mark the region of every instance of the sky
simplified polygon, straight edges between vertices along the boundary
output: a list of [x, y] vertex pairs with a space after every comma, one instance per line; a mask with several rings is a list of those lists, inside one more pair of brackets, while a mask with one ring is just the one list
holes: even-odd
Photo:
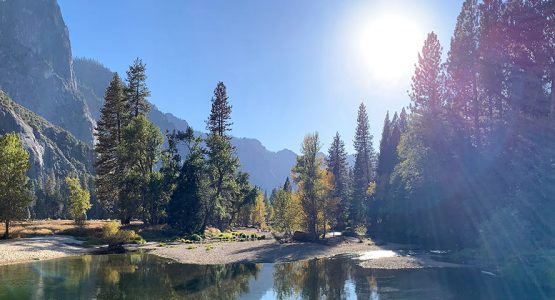
[[150, 99], [160, 110], [184, 119], [196, 130], [203, 130], [210, 110], [210, 99], [219, 80], [225, 83], [232, 106], [233, 136], [259, 139], [269, 150], [276, 151], [286, 148], [298, 152], [304, 135], [319, 132], [325, 152], [337, 131], [344, 139], [348, 152], [352, 152], [358, 106], [363, 101], [367, 108], [374, 145], [378, 147], [385, 114], [397, 111], [410, 103], [408, 92], [418, 53], [428, 32], [436, 31], [446, 54], [462, 0], [396, 1], [341, 1], [297, 0], [273, 1], [239, 0], [235, 1], [127, 0], [100, 0], [90, 1], [58, 0], [70, 36], [74, 57], [91, 57], [122, 76], [135, 58], [140, 56], [147, 65], [147, 82], [152, 94]]

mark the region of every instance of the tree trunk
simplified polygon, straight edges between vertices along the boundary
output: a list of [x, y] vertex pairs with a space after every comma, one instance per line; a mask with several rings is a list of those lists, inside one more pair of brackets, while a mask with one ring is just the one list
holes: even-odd
[[8, 219], [6, 220], [5, 221], [5, 232], [3, 237], [4, 239], [8, 239], [9, 237], [9, 232], [10, 220]]

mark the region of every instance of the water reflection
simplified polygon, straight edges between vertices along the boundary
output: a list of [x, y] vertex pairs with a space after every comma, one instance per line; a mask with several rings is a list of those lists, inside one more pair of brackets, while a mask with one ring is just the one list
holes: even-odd
[[478, 271], [467, 269], [400, 270], [370, 270], [361, 268], [356, 261], [347, 256], [279, 264], [238, 264], [207, 266], [177, 264], [155, 256], [142, 253], [120, 255], [85, 256], [0, 267], [0, 299], [202, 299], [300, 299], [482, 299], [539, 299], [553, 296], [529, 287], [503, 283], [496, 278], [482, 274]]

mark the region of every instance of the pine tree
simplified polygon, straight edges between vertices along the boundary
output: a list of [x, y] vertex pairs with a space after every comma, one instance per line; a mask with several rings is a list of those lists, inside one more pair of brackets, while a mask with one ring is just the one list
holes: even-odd
[[95, 134], [97, 141], [95, 148], [96, 157], [95, 162], [96, 175], [95, 180], [96, 193], [98, 200], [106, 210], [111, 211], [119, 198], [119, 184], [122, 174], [122, 166], [118, 154], [118, 148], [122, 141], [122, 130], [126, 123], [126, 102], [123, 84], [117, 73], [115, 73], [106, 91], [104, 104], [101, 110], [101, 115], [96, 127]]
[[150, 92], [146, 84], [147, 77], [145, 72], [146, 70], [146, 66], [140, 58], [136, 58], [133, 64], [129, 68], [127, 72], [127, 87], [125, 90], [127, 101], [127, 107], [130, 117], [138, 117], [140, 114], [145, 116], [151, 111], [151, 107], [147, 99], [150, 95]]
[[244, 175], [238, 173], [239, 164], [239, 160], [235, 153], [235, 149], [231, 143], [231, 138], [227, 134], [231, 129], [232, 122], [230, 121], [231, 111], [231, 105], [229, 104], [225, 85], [221, 81], [216, 86], [212, 100], [211, 112], [207, 122], [207, 128], [209, 132], [205, 141], [207, 146], [206, 153], [210, 179], [210, 202], [209, 209], [206, 215], [205, 226], [209, 223], [223, 230], [230, 226], [235, 214], [238, 213], [238, 207], [242, 206], [245, 202], [244, 197], [250, 192], [240, 193], [236, 193], [239, 180], [244, 183], [243, 186], [248, 185], [248, 180], [245, 181]]
[[441, 68], [441, 53], [442, 49], [436, 34], [432, 32], [428, 34], [422, 50], [418, 55], [418, 63], [416, 67], [415, 73], [412, 78], [412, 89], [410, 96], [412, 102], [411, 109], [413, 113], [436, 119], [442, 111], [442, 105], [441, 100], [442, 95]]
[[0, 137], [0, 218], [5, 224], [4, 239], [9, 238], [9, 230], [11, 221], [24, 218], [28, 212], [28, 207], [32, 200], [29, 187], [27, 173], [30, 167], [29, 154], [24, 148], [18, 135], [14, 133], [10, 133]]
[[122, 130], [122, 142], [118, 149], [118, 154], [123, 165], [125, 166], [122, 180], [120, 184], [122, 194], [118, 207], [122, 224], [128, 224], [132, 218], [142, 216], [145, 223], [151, 223], [153, 212], [147, 209], [154, 206], [147, 204], [153, 201], [160, 201], [158, 195], [154, 195], [149, 191], [149, 187], [153, 187], [151, 180], [156, 180], [154, 167], [160, 158], [163, 139], [160, 129], [146, 118], [146, 116], [141, 115], [132, 119], [128, 125]]
[[211, 100], [212, 104], [211, 111], [209, 118], [207, 121], [207, 129], [210, 133], [215, 134], [222, 136], [226, 136], [227, 132], [231, 130], [231, 125], [234, 125], [231, 121], [231, 111], [232, 107], [229, 103], [227, 94], [226, 87], [223, 82], [218, 82], [217, 86], [214, 91], [214, 95]]
[[206, 226], [205, 221], [209, 203], [207, 172], [207, 166], [204, 154], [200, 146], [200, 139], [196, 139], [192, 138], [187, 141], [191, 150], [181, 168], [175, 191], [172, 195], [169, 203], [168, 212], [168, 223], [173, 227], [187, 233], [197, 233], [202, 234]]
[[343, 229], [347, 226], [348, 220], [349, 209], [348, 174], [347, 153], [345, 149], [345, 145], [338, 132], [337, 132], [328, 151], [327, 164], [327, 169], [333, 176], [333, 181], [334, 191], [333, 195], [338, 201], [336, 215], [338, 229]]
[[[380, 141], [380, 145], [376, 173], [378, 180], [382, 176], [388, 172], [386, 170], [390, 168], [391, 158], [391, 141], [390, 141], [392, 134], [392, 123], [389, 117], [389, 111], [386, 114], [382, 131], [382, 136]], [[394, 121], [396, 122], [396, 115], [395, 113]]]
[[447, 84], [449, 93], [450, 111], [451, 113], [450, 120], [456, 122], [456, 127], [459, 133], [471, 137], [476, 145], [480, 144], [480, 129], [481, 105], [478, 93], [478, 69], [479, 13], [477, 0], [466, 0], [458, 17], [447, 60]]
[[283, 190], [288, 192], [292, 192], [292, 188], [289, 177], [287, 177], [283, 187]]
[[372, 136], [369, 131], [369, 123], [365, 105], [361, 102], [358, 113], [354, 144], [356, 154], [353, 177], [353, 193], [350, 205], [349, 218], [353, 226], [360, 225], [365, 223], [367, 208], [367, 192], [369, 185], [374, 178], [374, 165], [375, 155], [372, 143]]
[[503, 28], [503, 9], [504, 5], [502, 0], [485, 0], [480, 6], [480, 26], [478, 56], [479, 60], [478, 66], [479, 78], [478, 87], [482, 90], [481, 97], [483, 98], [482, 103], [486, 106], [484, 109], [487, 115], [487, 121], [490, 125], [490, 130], [495, 124], [500, 125], [503, 121], [507, 107], [506, 99], [503, 92], [503, 88], [505, 66], [508, 59], [506, 51], [507, 46], [506, 35]]

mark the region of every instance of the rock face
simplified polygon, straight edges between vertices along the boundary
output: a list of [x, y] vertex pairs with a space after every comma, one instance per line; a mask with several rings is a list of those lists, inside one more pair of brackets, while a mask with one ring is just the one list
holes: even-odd
[[[68, 32], [56, 0], [0, 0], [0, 87], [16, 104], [9, 100], [4, 93], [0, 121], [0, 133], [14, 131], [20, 133], [33, 159], [32, 178], [42, 178], [45, 172], [54, 172], [61, 176], [75, 172], [79, 173], [92, 171], [91, 163], [92, 158], [91, 149], [78, 140], [92, 146], [95, 120], [99, 119], [105, 91], [114, 73], [99, 62], [89, 59], [77, 59], [73, 60]], [[268, 191], [283, 184], [295, 162], [296, 154], [288, 150], [274, 152], [268, 151], [257, 139], [242, 139], [234, 138], [232, 142], [235, 146], [244, 171], [250, 174], [251, 183]], [[163, 131], [184, 130], [188, 127], [187, 122], [168, 113], [163, 113], [154, 106], [148, 117]]]
[[29, 174], [30, 178], [40, 182], [50, 175], [60, 178], [67, 176], [78, 176], [82, 178], [92, 172], [92, 164], [93, 154], [91, 148], [87, 145], [73, 137], [70, 133], [50, 123], [41, 117], [11, 100], [4, 92], [0, 91], [0, 135], [12, 132], [18, 133], [22, 140], [23, 145], [28, 151], [30, 155], [31, 166]]
[[40, 115], [50, 122], [68, 130], [77, 138], [91, 145], [93, 141], [92, 130], [94, 126], [94, 122], [82, 97], [78, 92], [73, 72], [73, 63], [68, 31], [63, 21], [59, 7], [55, 0], [5, 0], [0, 2], [0, 89], [6, 92], [13, 100]]

